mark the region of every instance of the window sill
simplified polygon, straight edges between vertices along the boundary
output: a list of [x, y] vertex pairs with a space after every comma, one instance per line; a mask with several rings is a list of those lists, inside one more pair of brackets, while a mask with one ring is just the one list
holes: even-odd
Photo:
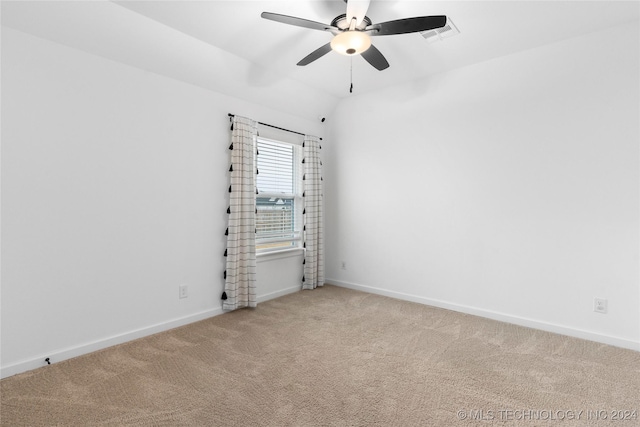
[[289, 248], [291, 249], [286, 249], [267, 252], [257, 253], [256, 256], [256, 262], [260, 263], [261, 262], [270, 261], [274, 260], [300, 256], [300, 255], [304, 254], [304, 248]]

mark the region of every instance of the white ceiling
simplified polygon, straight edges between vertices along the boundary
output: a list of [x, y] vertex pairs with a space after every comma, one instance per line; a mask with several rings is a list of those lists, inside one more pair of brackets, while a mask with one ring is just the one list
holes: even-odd
[[[353, 59], [355, 85], [359, 92], [366, 91], [441, 72], [597, 30], [638, 18], [638, 2], [588, 1], [584, 2], [570, 1], [425, 1], [373, 0], [367, 14], [374, 23], [415, 16], [448, 15], [462, 33], [454, 38], [431, 44], [418, 34], [377, 37], [372, 41], [390, 62], [390, 68], [381, 72], [374, 69], [359, 57]], [[312, 51], [330, 41], [332, 34], [287, 25], [261, 19], [260, 12], [267, 11], [290, 15], [329, 24], [335, 16], [345, 12], [346, 6], [343, 0], [299, 1], [262, 1], [164, 2], [126, 1], [119, 4], [178, 30], [265, 67], [271, 67], [281, 73], [339, 97], [347, 96], [351, 59], [332, 53], [305, 67], [297, 67], [296, 63]]]
[[[234, 75], [239, 86], [266, 87], [293, 82], [328, 102], [349, 96], [350, 68], [351, 59], [332, 52], [306, 67], [297, 67], [296, 62], [331, 39], [330, 33], [291, 26], [262, 19], [260, 13], [266, 11], [290, 15], [327, 23], [346, 10], [343, 0], [234, 1], [73, 1], [69, 2], [51, 1], [2, 1], [2, 23], [9, 27], [143, 69], [214, 89], [215, 83], [229, 85], [224, 75]], [[374, 23], [407, 17], [444, 14], [451, 18], [460, 31], [460, 35], [431, 44], [418, 34], [376, 37], [372, 40], [391, 64], [387, 70], [377, 71], [358, 56], [353, 59], [354, 93], [362, 93], [435, 74], [639, 19], [640, 2], [634, 1], [476, 1], [373, 0], [367, 14]]]

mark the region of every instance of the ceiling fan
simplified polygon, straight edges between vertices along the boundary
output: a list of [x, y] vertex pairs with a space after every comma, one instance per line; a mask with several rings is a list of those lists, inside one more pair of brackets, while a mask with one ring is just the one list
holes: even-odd
[[297, 63], [298, 66], [305, 66], [325, 55], [332, 50], [344, 55], [351, 56], [360, 55], [372, 66], [381, 71], [389, 67], [389, 63], [380, 51], [371, 44], [370, 36], [382, 36], [427, 31], [445, 26], [447, 19], [444, 15], [406, 18], [374, 24], [366, 15], [371, 0], [344, 0], [347, 4], [346, 14], [342, 14], [334, 18], [330, 25], [296, 17], [268, 12], [262, 12], [261, 18], [296, 26], [317, 30], [331, 32], [334, 36], [332, 40], [314, 51]]

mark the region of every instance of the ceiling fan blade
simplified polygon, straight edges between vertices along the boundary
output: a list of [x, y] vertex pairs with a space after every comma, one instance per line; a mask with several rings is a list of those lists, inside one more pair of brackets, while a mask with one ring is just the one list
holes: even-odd
[[356, 18], [356, 26], [360, 24], [366, 15], [368, 8], [369, 8], [370, 0], [347, 0], [347, 6], [346, 19], [349, 24], [353, 18]]
[[267, 12], [263, 12], [261, 15], [262, 18], [291, 25], [312, 29], [324, 31], [328, 31], [333, 29], [338, 30], [338, 29], [329, 25], [296, 17], [285, 15]]
[[379, 50], [372, 45], [360, 55], [364, 58], [364, 59], [375, 68], [380, 71], [381, 71], [389, 67], [389, 63]]
[[317, 49], [297, 63], [298, 66], [305, 66], [314, 61], [325, 55], [331, 51], [331, 47], [330, 43], [328, 43]]
[[408, 18], [385, 22], [371, 25], [365, 28], [365, 30], [375, 30], [370, 34], [373, 36], [402, 34], [417, 32], [426, 31], [445, 26], [447, 21], [446, 16], [442, 16], [428, 16]]

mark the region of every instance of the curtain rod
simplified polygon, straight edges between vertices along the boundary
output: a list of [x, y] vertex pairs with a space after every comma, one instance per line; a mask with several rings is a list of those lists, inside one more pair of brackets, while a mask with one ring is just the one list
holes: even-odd
[[[258, 124], [269, 127], [288, 132], [304, 136], [306, 135], [303, 133], [291, 130], [276, 126], [260, 122], [257, 122]], [[228, 116], [231, 118], [235, 117], [235, 115], [231, 113], [228, 113]], [[322, 138], [318, 138], [321, 140], [322, 140]]]

